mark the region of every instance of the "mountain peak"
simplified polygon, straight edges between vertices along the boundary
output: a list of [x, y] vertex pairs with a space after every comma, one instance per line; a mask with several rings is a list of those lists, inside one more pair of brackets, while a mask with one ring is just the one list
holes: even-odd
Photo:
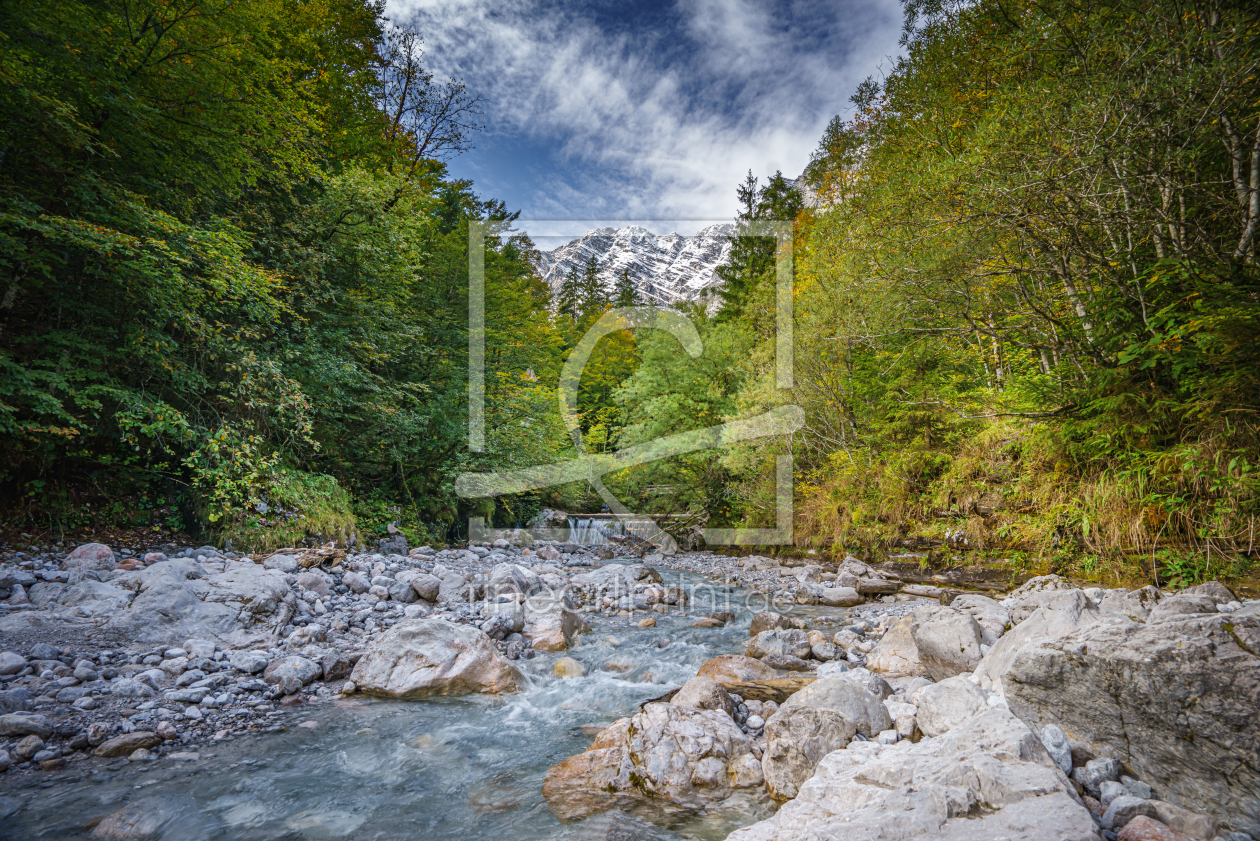
[[558, 290], [570, 268], [582, 268], [593, 255], [600, 264], [600, 281], [609, 292], [624, 269], [628, 271], [641, 298], [666, 306], [687, 301], [710, 300], [720, 282], [715, 270], [730, 261], [731, 237], [736, 227], [731, 223], [719, 223], [702, 229], [691, 237], [675, 233], [655, 234], [642, 226], [604, 227], [589, 231], [579, 238], [550, 251], [539, 253], [538, 269], [553, 291]]

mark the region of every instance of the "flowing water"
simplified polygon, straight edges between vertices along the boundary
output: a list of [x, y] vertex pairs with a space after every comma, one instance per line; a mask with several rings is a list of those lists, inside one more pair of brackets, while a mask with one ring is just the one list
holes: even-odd
[[[595, 824], [562, 826], [547, 807], [540, 790], [548, 767], [587, 748], [597, 730], [692, 677], [705, 660], [723, 653], [743, 653], [752, 612], [741, 589], [719, 585], [695, 587], [691, 616], [658, 616], [654, 629], [634, 626], [643, 614], [626, 617], [587, 616], [593, 630], [571, 651], [518, 662], [533, 684], [525, 692], [501, 698], [483, 696], [403, 702], [354, 697], [329, 704], [311, 704], [286, 714], [287, 730], [201, 747], [197, 761], [120, 762], [74, 780], [4, 792], [0, 815], [20, 802], [24, 808], [0, 822], [0, 838], [83, 838], [85, 823], [146, 797], [154, 812], [175, 814], [162, 839], [435, 839], [523, 841], [532, 839], [596, 837]], [[696, 819], [661, 833], [666, 837], [716, 839], [765, 815], [751, 811]], [[551, 675], [554, 662], [566, 653], [587, 667], [586, 677], [562, 680]], [[738, 619], [722, 628], [693, 628], [694, 614], [731, 609]], [[660, 570], [667, 585], [699, 583], [694, 574]]]

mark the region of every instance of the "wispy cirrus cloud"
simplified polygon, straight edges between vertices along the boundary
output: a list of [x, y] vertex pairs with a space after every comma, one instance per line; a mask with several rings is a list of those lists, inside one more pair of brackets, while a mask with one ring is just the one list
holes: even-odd
[[397, 23], [415, 26], [425, 38], [429, 65], [440, 74], [461, 77], [485, 99], [489, 131], [474, 151], [452, 163], [454, 173], [474, 179], [482, 193], [506, 199], [526, 217], [561, 219], [728, 219], [736, 212], [735, 186], [746, 173], [799, 175], [831, 115], [843, 112], [854, 87], [894, 53], [901, 22], [897, 0], [841, 0], [837, 2], [756, 2], [752, 0], [687, 0], [658, 4], [528, 0], [389, 0], [388, 13]]

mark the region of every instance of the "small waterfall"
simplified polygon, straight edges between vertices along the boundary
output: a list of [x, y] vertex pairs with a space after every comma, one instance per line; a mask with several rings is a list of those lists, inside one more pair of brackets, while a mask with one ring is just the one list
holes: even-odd
[[596, 546], [606, 544], [611, 536], [622, 537], [625, 533], [624, 524], [618, 519], [587, 518], [570, 516], [568, 520], [570, 531], [569, 542], [581, 546]]

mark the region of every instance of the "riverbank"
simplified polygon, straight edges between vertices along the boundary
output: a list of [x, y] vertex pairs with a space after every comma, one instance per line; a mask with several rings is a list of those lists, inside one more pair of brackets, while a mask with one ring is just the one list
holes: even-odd
[[[0, 634], [5, 798], [0, 807], [30, 828], [52, 818], [47, 805], [73, 802], [102, 786], [131, 803], [128, 785], [174, 791], [179, 805], [144, 807], [182, 832], [209, 814], [192, 781], [206, 771], [268, 777], [258, 753], [356, 750], [368, 765], [373, 736], [353, 724], [361, 718], [401, 717], [379, 749], [407, 754], [397, 762], [408, 768], [435, 745], [458, 752], [472, 748], [459, 734], [432, 743], [416, 722], [435, 720], [453, 733], [477, 720], [476, 750], [502, 751], [502, 739], [531, 738], [528, 756], [466, 772], [478, 803], [442, 810], [441, 821], [466, 821], [502, 800], [507, 811], [539, 808], [544, 772], [566, 756], [577, 756], [605, 726], [702, 674], [728, 685], [731, 738], [746, 741], [749, 760], [764, 765], [775, 752], [775, 716], [788, 696], [821, 677], [881, 672], [897, 697], [890, 702], [909, 706], [912, 692], [945, 676], [929, 673], [914, 636], [926, 610], [970, 611], [984, 633], [955, 674], [971, 673], [1031, 611], [1005, 607], [942, 582], [923, 584], [919, 565], [871, 567], [851, 557], [831, 570], [803, 559], [737, 558], [703, 552], [641, 557], [603, 547], [544, 544], [520, 547], [499, 540], [495, 546], [346, 555], [333, 547], [251, 557], [206, 548], [82, 546], [70, 553], [11, 547], [0, 555]], [[725, 805], [639, 813], [648, 833], [676, 831], [713, 839], [773, 814], [773, 801], [758, 781], [749, 796]], [[1165, 594], [1087, 589], [1051, 582], [1116, 616], [1149, 610]], [[1216, 587], [1197, 609], [1248, 616], [1260, 608]], [[917, 744], [923, 733], [891, 716], [881, 742]], [[63, 835], [90, 832], [109, 838], [94, 822], [118, 811], [95, 806]], [[505, 772], [512, 780], [498, 796], [482, 790]], [[218, 816], [208, 837], [241, 829]], [[432, 665], [456, 650], [464, 652], [438, 675]], [[816, 757], [790, 786], [800, 788], [821, 758]], [[1027, 600], [1047, 588], [1044, 582], [1012, 595]], [[281, 807], [263, 802], [261, 812], [274, 817]], [[549, 813], [567, 814], [553, 797]]]

